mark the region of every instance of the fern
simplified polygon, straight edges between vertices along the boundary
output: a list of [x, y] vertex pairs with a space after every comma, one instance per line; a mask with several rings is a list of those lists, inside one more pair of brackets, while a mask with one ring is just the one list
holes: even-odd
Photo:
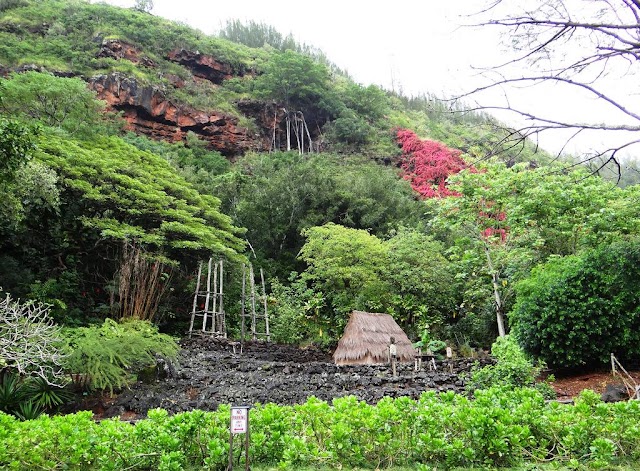
[[169, 336], [158, 332], [157, 328], [147, 321], [131, 320], [119, 323], [107, 318], [102, 325], [69, 329], [65, 331], [69, 353], [65, 360], [65, 368], [71, 375], [77, 385], [90, 390], [108, 390], [112, 392], [127, 387], [135, 378], [135, 374], [144, 369], [155, 365], [157, 355], [172, 359], [176, 357], [179, 348], [175, 340]]

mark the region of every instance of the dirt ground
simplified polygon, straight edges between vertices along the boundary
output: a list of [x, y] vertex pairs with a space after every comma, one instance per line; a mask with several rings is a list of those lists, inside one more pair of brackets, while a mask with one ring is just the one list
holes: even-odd
[[[598, 393], [603, 393], [608, 385], [622, 384], [623, 382], [620, 376], [615, 376], [609, 371], [597, 372], [558, 376], [555, 381], [551, 383], [553, 387], [558, 395], [558, 400], [568, 400], [573, 398], [579, 394], [582, 390], [590, 389]], [[640, 384], [640, 371], [630, 371], [629, 373], [634, 379], [636, 384]]]

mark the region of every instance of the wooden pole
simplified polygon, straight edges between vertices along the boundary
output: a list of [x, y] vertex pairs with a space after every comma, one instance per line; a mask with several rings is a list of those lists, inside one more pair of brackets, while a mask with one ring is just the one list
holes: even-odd
[[245, 437], [245, 471], [249, 471], [250, 470], [249, 463], [249, 456], [250, 434], [250, 426], [249, 413], [249, 409], [247, 409], [247, 421]]
[[251, 302], [252, 334], [252, 340], [256, 340], [257, 337], [256, 332], [256, 317], [255, 294], [255, 286], [254, 273], [252, 264], [250, 264], [249, 276], [250, 278]]
[[220, 328], [224, 338], [227, 338], [226, 323], [223, 300], [223, 262], [224, 261], [220, 260], [220, 294], [219, 309], [220, 317], [219, 322]]
[[217, 315], [217, 309], [218, 287], [218, 262], [216, 261], [213, 268], [213, 305], [212, 314], [211, 333], [215, 333], [217, 326], [216, 327], [217, 321], [216, 317]]
[[244, 343], [245, 337], [245, 294], [246, 272], [246, 265], [243, 264], [242, 269], [242, 283], [241, 306], [241, 353], [242, 351], [242, 347]]
[[229, 453], [229, 457], [227, 471], [232, 471], [233, 469], [233, 434], [231, 431], [231, 426], [230, 428], [230, 432]]
[[275, 151], [276, 149], [276, 133], [277, 117], [277, 113], [278, 109], [276, 105], [275, 107], [274, 114], [273, 131], [272, 138], [271, 151]]
[[265, 327], [266, 339], [268, 343], [270, 341], [269, 324], [267, 305], [268, 305], [267, 300], [266, 289], [263, 269], [260, 267], [261, 282], [262, 286], [263, 302], [264, 307]]
[[289, 114], [288, 110], [284, 110], [286, 111], [286, 129], [287, 147], [287, 151], [291, 151], [291, 132], [290, 128], [291, 126]]
[[211, 266], [212, 260], [210, 257], [208, 264], [207, 287], [207, 291], [205, 301], [205, 305], [203, 313], [203, 318], [202, 331], [206, 333], [207, 314], [209, 307], [210, 298], [211, 284]]
[[189, 331], [189, 338], [191, 338], [192, 334], [195, 317], [196, 312], [197, 308], [197, 300], [199, 292], [200, 286], [200, 282], [202, 267], [202, 261], [200, 261], [198, 270], [197, 281], [194, 297], [192, 312], [192, 314]]

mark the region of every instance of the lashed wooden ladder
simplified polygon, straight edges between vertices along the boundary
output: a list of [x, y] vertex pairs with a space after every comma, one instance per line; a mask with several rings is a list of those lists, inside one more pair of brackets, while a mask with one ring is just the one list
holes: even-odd
[[[223, 296], [223, 261], [221, 260], [214, 263], [212, 258], [210, 258], [207, 265], [206, 276], [203, 272], [203, 261], [200, 262], [198, 272], [193, 302], [192, 312], [189, 330], [189, 338], [194, 334], [201, 335], [209, 335], [226, 339], [227, 335]], [[202, 318], [202, 323], [195, 324], [197, 319]]]

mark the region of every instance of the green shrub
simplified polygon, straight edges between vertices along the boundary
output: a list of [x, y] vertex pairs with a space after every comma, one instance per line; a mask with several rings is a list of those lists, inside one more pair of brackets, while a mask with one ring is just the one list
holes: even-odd
[[69, 402], [72, 398], [71, 393], [64, 388], [50, 384], [42, 377], [21, 376], [13, 370], [0, 370], [0, 411], [13, 415], [23, 420], [29, 420], [37, 418], [43, 412], [53, 412], [61, 405]]
[[289, 285], [285, 286], [277, 278], [271, 281], [271, 297], [273, 304], [270, 308], [270, 323], [272, 338], [276, 343], [295, 344], [302, 344], [308, 342], [322, 343], [323, 332], [327, 327], [325, 323], [320, 322], [319, 311], [324, 306], [324, 300], [321, 294], [308, 287], [304, 281], [292, 273], [289, 280]]
[[640, 351], [640, 240], [633, 239], [602, 246], [579, 256], [571, 256], [552, 260], [534, 270], [529, 278], [519, 283], [516, 288], [517, 301], [510, 316], [512, 332], [527, 352], [554, 367], [570, 367], [588, 364], [605, 364], [613, 351], [619, 358], [638, 357]]
[[71, 374], [76, 384], [91, 390], [108, 390], [121, 389], [135, 379], [135, 374], [146, 368], [157, 365], [156, 354], [174, 360], [179, 348], [175, 340], [167, 335], [159, 333], [156, 327], [147, 321], [130, 320], [119, 323], [107, 318], [101, 326], [82, 327], [67, 329], [65, 333], [69, 353], [64, 362], [65, 370]]
[[471, 377], [467, 384], [467, 390], [474, 391], [481, 389], [487, 389], [495, 386], [516, 388], [525, 387], [532, 387], [539, 388], [544, 395], [549, 398], [555, 398], [555, 392], [546, 382], [536, 383], [536, 377], [540, 374], [543, 364], [534, 365], [512, 337], [508, 335], [498, 338], [492, 347], [491, 351], [496, 360], [496, 364], [483, 367], [474, 367], [471, 372]]
[[[640, 455], [640, 404], [636, 401], [606, 404], [593, 392], [585, 391], [573, 405], [546, 402], [539, 392], [526, 388], [492, 388], [477, 392], [475, 400], [452, 393], [426, 392], [417, 401], [404, 397], [383, 399], [373, 406], [350, 396], [336, 399], [329, 403], [313, 398], [297, 406], [257, 405], [250, 410], [252, 466], [271, 469], [337, 469], [403, 467], [414, 469], [493, 469], [497, 467], [513, 467], [519, 469], [537, 469], [541, 462], [549, 462], [552, 469], [613, 468], [619, 465], [637, 465]], [[95, 422], [90, 412], [53, 417], [43, 416], [28, 422], [21, 422], [0, 412], [0, 468], [19, 470], [42, 469], [97, 469], [101, 470], [198, 469], [223, 470], [228, 463], [230, 406], [224, 405], [214, 412], [192, 411], [171, 416], [164, 410], [151, 410], [147, 418], [133, 425], [116, 418]], [[242, 437], [236, 437], [233, 458], [240, 470], [244, 467], [244, 451], [238, 444]]]

